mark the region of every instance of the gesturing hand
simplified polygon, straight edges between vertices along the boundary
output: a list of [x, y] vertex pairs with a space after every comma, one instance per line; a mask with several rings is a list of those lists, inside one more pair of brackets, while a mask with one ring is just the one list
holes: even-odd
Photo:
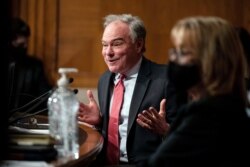
[[87, 91], [87, 95], [89, 102], [89, 104], [80, 103], [80, 106], [78, 114], [78, 120], [85, 122], [92, 125], [96, 125], [100, 124], [101, 121], [100, 110], [91, 90], [89, 90]]
[[166, 117], [165, 107], [166, 103], [166, 99], [163, 99], [160, 104], [160, 110], [158, 113], [157, 111], [154, 107], [150, 107], [148, 110], [144, 110], [142, 113], [138, 114], [137, 123], [144, 128], [146, 128], [155, 133], [160, 135], [164, 136], [168, 133], [170, 125], [166, 122], [165, 115]]

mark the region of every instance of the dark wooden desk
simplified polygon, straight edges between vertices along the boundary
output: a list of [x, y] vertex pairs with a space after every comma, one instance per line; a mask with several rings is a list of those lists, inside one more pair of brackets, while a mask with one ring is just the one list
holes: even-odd
[[[58, 159], [49, 163], [56, 167], [69, 167], [67, 166], [74, 167], [79, 167], [77, 166], [85, 167], [89, 165], [95, 158], [98, 155], [102, 148], [103, 144], [103, 138], [101, 134], [98, 131], [91, 127], [86, 124], [79, 123], [79, 157], [78, 159], [70, 160], [66, 162], [64, 162], [64, 159]], [[37, 119], [37, 123], [48, 123], [48, 120], [46, 116], [36, 116], [35, 118]]]
[[79, 140], [80, 144], [79, 153], [79, 158], [74, 160], [72, 160], [62, 165], [60, 160], [56, 160], [58, 161], [51, 163], [54, 164], [56, 166], [64, 167], [68, 166], [73, 167], [77, 166], [76, 167], [80, 166], [83, 167], [87, 166], [94, 160], [97, 155], [101, 150], [103, 145], [103, 139], [100, 133], [94, 129], [85, 125], [81, 124], [79, 124]]

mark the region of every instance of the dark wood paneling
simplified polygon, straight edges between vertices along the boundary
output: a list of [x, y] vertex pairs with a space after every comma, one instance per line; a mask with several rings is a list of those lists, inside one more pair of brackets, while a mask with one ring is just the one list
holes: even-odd
[[247, 0], [194, 0], [190, 1], [184, 0], [168, 0], [164, 1], [160, 0], [139, 0], [128, 2], [126, 0], [36, 0], [12, 0], [17, 2], [12, 6], [19, 9], [14, 10], [13, 14], [18, 15], [25, 19], [31, 26], [32, 34], [29, 46], [29, 52], [44, 60], [48, 74], [54, 84], [58, 77], [57, 70], [60, 67], [75, 67], [79, 69], [79, 74], [72, 74], [75, 79], [73, 85], [79, 87], [96, 87], [99, 76], [107, 69], [102, 57], [101, 53], [102, 19], [106, 15], [112, 13], [117, 14], [126, 13], [130, 13], [134, 15], [138, 15], [144, 22], [147, 29], [146, 51], [145, 56], [159, 63], [165, 63], [168, 61], [167, 52], [171, 45], [169, 38], [169, 34], [172, 27], [176, 21], [184, 17], [202, 15], [211, 15], [221, 17], [229, 21], [235, 25], [246, 27], [250, 31], [250, 2]]
[[71, 1], [65, 0], [60, 0], [60, 13], [59, 17], [60, 22], [59, 27], [59, 48], [58, 67], [77, 67], [79, 71], [79, 74], [74, 75], [75, 79], [73, 85], [79, 86], [83, 85], [89, 87], [96, 86], [97, 80], [99, 76], [104, 70], [97, 67], [102, 66], [101, 51], [101, 43], [99, 35], [100, 32], [101, 20], [99, 16], [100, 10], [100, 0], [90, 1], [91, 0], [86, 1], [78, 0]]
[[244, 11], [243, 16], [244, 20], [243, 18], [243, 26], [248, 29], [249, 33], [250, 31], [250, 1], [248, 0], [244, 0], [243, 3], [243, 11]]

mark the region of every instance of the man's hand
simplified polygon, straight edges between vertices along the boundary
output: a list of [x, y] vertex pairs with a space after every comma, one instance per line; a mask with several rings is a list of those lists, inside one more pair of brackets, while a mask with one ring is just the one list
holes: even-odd
[[100, 110], [96, 101], [94, 98], [92, 91], [88, 90], [87, 92], [87, 96], [89, 101], [89, 104], [80, 103], [80, 106], [78, 114], [78, 120], [93, 125], [97, 125], [101, 123], [101, 119]]
[[146, 128], [155, 133], [159, 135], [166, 136], [167, 132], [168, 133], [170, 126], [166, 121], [165, 116], [166, 116], [165, 107], [166, 103], [166, 99], [163, 99], [160, 104], [160, 110], [158, 113], [157, 110], [155, 108], [151, 107], [147, 110], [144, 110], [142, 113], [138, 114], [137, 123], [144, 128]]

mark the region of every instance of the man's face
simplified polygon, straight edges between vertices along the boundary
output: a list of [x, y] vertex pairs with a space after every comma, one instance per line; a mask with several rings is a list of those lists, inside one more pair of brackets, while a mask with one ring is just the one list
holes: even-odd
[[12, 41], [12, 56], [16, 58], [20, 58], [27, 55], [28, 38], [29, 37], [21, 36], [17, 36], [17, 38]]
[[24, 36], [16, 36], [18, 37], [14, 40], [12, 42], [13, 47], [17, 47], [16, 48], [18, 47], [27, 48], [28, 44], [28, 38]]
[[132, 68], [138, 61], [140, 59], [142, 47], [142, 42], [138, 41], [133, 42], [131, 38], [129, 28], [127, 24], [120, 21], [114, 21], [107, 26], [104, 31], [102, 39], [102, 54], [104, 58], [104, 60], [108, 67], [111, 72], [117, 73], [121, 73], [126, 74], [126, 72]]

